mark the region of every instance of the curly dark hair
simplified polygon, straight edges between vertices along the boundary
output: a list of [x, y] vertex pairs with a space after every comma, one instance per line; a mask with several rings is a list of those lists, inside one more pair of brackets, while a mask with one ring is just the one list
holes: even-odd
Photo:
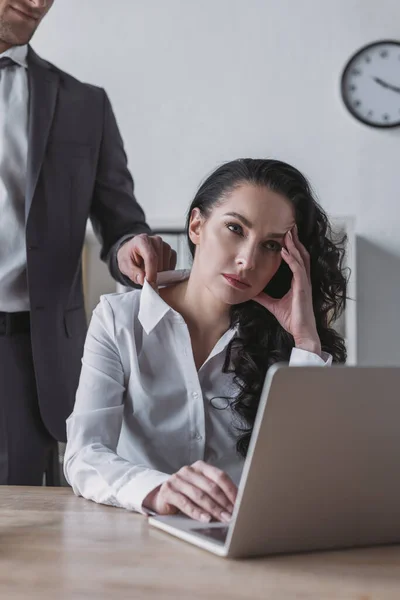
[[[284, 196], [294, 205], [299, 238], [310, 254], [310, 263], [313, 305], [317, 328], [322, 350], [332, 354], [334, 362], [345, 363], [346, 351], [344, 340], [332, 326], [346, 306], [347, 279], [343, 265], [346, 237], [335, 241], [327, 215], [315, 199], [309, 182], [297, 169], [286, 163], [271, 159], [246, 159], [232, 161], [222, 165], [202, 183], [188, 211], [186, 231], [190, 250], [193, 257], [196, 249], [188, 234], [191, 212], [196, 207], [206, 219], [213, 207], [223, 202], [232, 191], [244, 184], [263, 186]], [[293, 337], [285, 330], [268, 310], [253, 301], [231, 306], [231, 327], [238, 325], [238, 335], [232, 339], [228, 347], [222, 372], [232, 372], [240, 393], [232, 399], [231, 406], [239, 421], [237, 449], [240, 455], [246, 456], [265, 376], [270, 366], [277, 362], [288, 362], [294, 343]], [[264, 291], [275, 298], [282, 298], [290, 289], [292, 274], [287, 264], [283, 261]]]

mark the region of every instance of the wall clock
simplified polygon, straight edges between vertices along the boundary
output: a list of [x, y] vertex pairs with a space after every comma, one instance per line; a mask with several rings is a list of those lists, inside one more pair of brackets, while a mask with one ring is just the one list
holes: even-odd
[[383, 40], [364, 46], [350, 58], [343, 71], [341, 82], [341, 92], [343, 100], [347, 108], [354, 117], [363, 123], [372, 127], [387, 128], [400, 126], [400, 42], [391, 40]]

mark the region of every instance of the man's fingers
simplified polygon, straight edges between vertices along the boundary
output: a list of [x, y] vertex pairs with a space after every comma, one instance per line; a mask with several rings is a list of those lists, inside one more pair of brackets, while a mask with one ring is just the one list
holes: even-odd
[[171, 248], [168, 243], [162, 242], [163, 255], [162, 266], [159, 270], [166, 271], [175, 269], [177, 260], [177, 255], [176, 251]]
[[145, 273], [143, 270], [136, 267], [131, 266], [129, 270], [129, 275], [128, 275], [132, 281], [138, 284], [143, 286], [145, 278]]
[[177, 254], [159, 235], [151, 236], [147, 234], [139, 234], [122, 245], [118, 253], [117, 258], [119, 267], [122, 273], [128, 277], [134, 282], [143, 285], [145, 278], [154, 287], [156, 284], [158, 272], [176, 269]]
[[158, 259], [158, 271], [160, 271], [164, 270], [164, 246], [168, 246], [168, 245], [164, 243], [161, 237], [157, 235], [149, 237], [149, 240], [153, 247], [157, 255]]
[[170, 259], [169, 268], [168, 270], [173, 270], [176, 268], [177, 260], [177, 253], [175, 250], [171, 249]]
[[158, 265], [159, 258], [158, 253], [154, 248], [149, 236], [138, 236], [135, 239], [136, 243], [133, 249], [136, 264], [141, 258], [143, 262], [145, 277], [150, 284], [155, 284], [157, 279]]
[[162, 242], [162, 259], [160, 263], [160, 271], [166, 271], [170, 270], [170, 264], [171, 254], [172, 250], [170, 246], [164, 242]]

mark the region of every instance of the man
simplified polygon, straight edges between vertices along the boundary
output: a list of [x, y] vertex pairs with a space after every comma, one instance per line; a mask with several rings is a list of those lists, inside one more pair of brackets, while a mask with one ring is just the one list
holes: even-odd
[[159, 237], [152, 235], [133, 193], [133, 182], [128, 170], [123, 145], [109, 100], [103, 90], [80, 82], [38, 57], [28, 44], [38, 25], [51, 7], [53, 0], [0, 0], [0, 484], [40, 485], [58, 440], [65, 440], [65, 422], [73, 407], [86, 329], [82, 289], [81, 256], [87, 220], [89, 216], [102, 243], [101, 257], [108, 262], [111, 274], [117, 280], [125, 283], [130, 280], [142, 285], [145, 276], [154, 283], [157, 272], [175, 267], [176, 255]]

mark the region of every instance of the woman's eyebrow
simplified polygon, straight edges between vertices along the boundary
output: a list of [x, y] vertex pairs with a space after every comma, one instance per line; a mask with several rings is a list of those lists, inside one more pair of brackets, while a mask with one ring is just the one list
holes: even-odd
[[[236, 218], [241, 221], [244, 225], [250, 229], [253, 227], [252, 223], [245, 217], [239, 213], [235, 212], [230, 212], [225, 214], [224, 216], [230, 216]], [[279, 232], [270, 232], [265, 236], [268, 238], [274, 238], [278, 239], [283, 238], [286, 234], [286, 232], [281, 233]]]
[[225, 216], [230, 216], [239, 219], [244, 225], [250, 229], [253, 227], [252, 223], [245, 217], [239, 213], [235, 212], [228, 212], [230, 213], [225, 213], [224, 217]]

